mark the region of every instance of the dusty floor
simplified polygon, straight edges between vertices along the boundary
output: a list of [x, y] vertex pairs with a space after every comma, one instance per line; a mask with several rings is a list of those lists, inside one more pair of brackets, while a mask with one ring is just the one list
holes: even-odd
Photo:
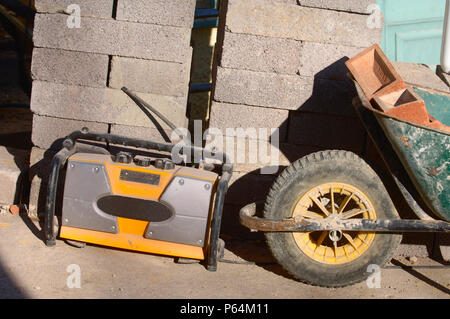
[[[93, 246], [77, 249], [59, 240], [55, 248], [46, 248], [41, 239], [40, 226], [24, 216], [14, 216], [4, 213], [0, 217], [0, 298], [145, 298], [242, 299], [265, 298], [263, 299], [345, 298], [450, 298], [450, 269], [430, 259], [419, 258], [415, 268], [401, 269], [399, 265], [410, 265], [409, 261], [399, 258], [393, 261], [395, 265], [381, 271], [381, 288], [369, 289], [365, 282], [349, 287], [338, 289], [329, 289], [305, 285], [292, 279], [276, 264], [270, 263], [271, 258], [262, 242], [244, 242], [230, 241], [224, 257], [233, 260], [241, 260], [239, 256], [248, 256], [251, 251], [254, 261], [266, 262], [259, 265], [245, 265], [220, 263], [217, 272], [209, 272], [200, 264], [176, 264], [173, 258], [136, 253]], [[76, 278], [72, 276], [78, 265], [80, 272], [80, 288], [68, 288], [67, 283], [77, 286]]]

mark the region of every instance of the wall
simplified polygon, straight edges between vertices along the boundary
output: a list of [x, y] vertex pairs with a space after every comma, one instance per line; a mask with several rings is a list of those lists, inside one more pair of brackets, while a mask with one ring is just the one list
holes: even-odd
[[[56, 150], [60, 149], [64, 137], [73, 131], [86, 127], [101, 133], [111, 133], [162, 141], [161, 135], [153, 124], [131, 100], [120, 89], [125, 86], [132, 90], [180, 127], [188, 127], [186, 115], [192, 53], [190, 43], [196, 0], [150, 1], [118, 0], [77, 0], [81, 10], [80, 28], [69, 28], [67, 22], [70, 17], [64, 12], [73, 0], [35, 0], [35, 6], [38, 12], [35, 18], [32, 69], [33, 82], [31, 108], [34, 113], [32, 139], [34, 146], [31, 156], [31, 178], [30, 211], [36, 215], [36, 207], [45, 200], [46, 182], [49, 161]], [[163, 124], [163, 128], [170, 137], [169, 129]]]
[[[215, 83], [210, 116], [210, 127], [220, 128], [224, 133], [226, 128], [267, 128], [279, 128], [280, 152], [278, 159], [282, 167], [309, 153], [323, 149], [343, 149], [361, 153], [365, 144], [365, 135], [350, 102], [355, 95], [354, 87], [346, 76], [347, 71], [344, 62], [368, 46], [381, 41], [382, 28], [369, 28], [367, 6], [377, 1], [285, 0], [272, 1], [264, 0], [222, 0], [218, 45], [215, 66]], [[260, 162], [251, 164], [247, 153], [246, 162], [235, 164], [235, 172], [227, 199], [230, 214], [234, 214], [242, 205], [255, 200], [263, 200], [278, 171], [269, 175], [260, 175], [260, 169], [268, 165]], [[243, 141], [235, 138], [231, 146], [241, 148], [250, 140], [244, 137]], [[256, 137], [260, 144], [271, 142], [271, 135], [260, 135]]]

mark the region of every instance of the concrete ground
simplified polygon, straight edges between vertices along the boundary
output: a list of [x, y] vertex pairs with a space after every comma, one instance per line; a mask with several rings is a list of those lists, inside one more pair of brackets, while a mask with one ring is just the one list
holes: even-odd
[[[220, 263], [217, 272], [209, 272], [200, 264], [176, 264], [173, 258], [125, 251], [89, 245], [82, 249], [74, 248], [59, 240], [55, 248], [47, 248], [43, 243], [39, 224], [30, 220], [24, 215], [13, 216], [8, 213], [0, 213], [0, 298], [143, 298], [174, 299], [252, 299], [257, 298], [272, 299], [347, 298], [381, 298], [450, 298], [450, 276], [449, 267], [428, 258], [419, 258], [412, 268], [402, 268], [398, 266], [411, 266], [411, 261], [402, 257], [396, 257], [389, 266], [381, 271], [381, 288], [369, 288], [366, 282], [340, 289], [331, 289], [308, 286], [297, 281], [288, 276], [279, 265], [274, 264], [267, 249], [262, 241], [239, 241], [231, 239], [227, 243], [225, 258], [231, 260], [242, 260], [262, 262], [258, 264], [240, 264]], [[80, 275], [78, 282], [74, 276], [78, 268]], [[80, 288], [69, 288], [67, 284], [76, 286], [79, 282]]]

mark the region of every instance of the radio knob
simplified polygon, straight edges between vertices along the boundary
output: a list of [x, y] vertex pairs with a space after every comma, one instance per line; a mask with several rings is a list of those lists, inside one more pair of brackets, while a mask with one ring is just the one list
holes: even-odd
[[164, 169], [164, 161], [161, 159], [156, 159], [154, 165], [157, 169]]
[[139, 158], [135, 158], [135, 161], [136, 165], [143, 167], [147, 167], [151, 165], [151, 159], [146, 157], [141, 157]]
[[132, 161], [132, 155], [130, 153], [126, 152], [120, 152], [116, 155], [115, 162], [125, 164], [130, 164]]
[[171, 170], [175, 168], [175, 167], [174, 163], [170, 160], [164, 160], [164, 170]]

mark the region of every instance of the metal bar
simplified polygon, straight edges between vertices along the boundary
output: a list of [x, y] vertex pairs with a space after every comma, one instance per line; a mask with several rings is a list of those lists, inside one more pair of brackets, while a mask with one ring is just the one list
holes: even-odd
[[[132, 138], [111, 134], [107, 134], [91, 132], [86, 128], [85, 128], [80, 131], [75, 131], [68, 136], [64, 142], [64, 147], [70, 149], [74, 146], [77, 140], [87, 140], [133, 147], [151, 150], [156, 150], [171, 153], [176, 146], [177, 145], [166, 143], [162, 143]], [[204, 157], [212, 159], [218, 160], [228, 165], [224, 165], [224, 170], [232, 171], [231, 159], [227, 154], [219, 151], [215, 152], [205, 151], [203, 148], [190, 145], [179, 146], [181, 151], [189, 151], [193, 154], [200, 154]]]
[[218, 22], [220, 13], [218, 7], [218, 1], [216, 0], [211, 0], [210, 3], [210, 7], [212, 8], [202, 8], [196, 9], [195, 14], [194, 24], [193, 28], [197, 29], [198, 28], [214, 28], [218, 27]]
[[191, 84], [189, 89], [189, 93], [198, 93], [207, 92], [211, 91], [212, 85], [212, 83], [202, 83], [200, 84]]
[[295, 219], [295, 218], [280, 220], [274, 220], [255, 217], [256, 211], [256, 204], [254, 203], [243, 207], [240, 212], [240, 223], [249, 229], [267, 232], [296, 232], [319, 231], [330, 231], [334, 230], [347, 231], [395, 232], [450, 232], [450, 223], [441, 221], [405, 220], [381, 220], [359, 219], [340, 219], [338, 214], [333, 214], [326, 218], [322, 219]]
[[219, 10], [215, 9], [207, 9], [203, 8], [201, 9], [196, 9], [195, 12], [195, 19], [200, 19], [213, 18], [217, 18], [219, 15]]
[[218, 24], [218, 19], [220, 18], [210, 18], [206, 19], [202, 19], [196, 20], [195, 19], [193, 27], [194, 29], [205, 28], [217, 28], [219, 23]]
[[52, 160], [51, 165], [51, 172], [49, 178], [48, 188], [46, 202], [46, 209], [44, 219], [44, 231], [45, 235], [46, 245], [50, 247], [56, 245], [56, 236], [54, 230], [54, 225], [55, 207], [57, 187], [59, 178], [60, 171], [66, 161], [67, 161], [68, 157], [75, 153], [76, 149], [71, 150], [63, 149], [56, 154]]
[[421, 208], [413, 197], [406, 188], [400, 181], [397, 177], [393, 175], [393, 177], [397, 185], [408, 204], [415, 214], [422, 220], [436, 220], [431, 217]]
[[228, 189], [228, 185], [232, 175], [232, 167], [231, 170], [224, 173], [219, 181], [215, 200], [213, 217], [211, 222], [211, 226], [208, 257], [207, 268], [208, 271], [217, 271], [217, 266], [218, 244], [221, 226], [222, 217], [223, 213], [224, 200]]
[[106, 143], [121, 145], [152, 150], [156, 150], [166, 152], [171, 152], [174, 146], [173, 144], [155, 142], [137, 139], [129, 138], [117, 135], [104, 133], [99, 133], [91, 132], [86, 128], [84, 128], [80, 131], [76, 131], [67, 136], [63, 144], [65, 148], [71, 149], [75, 144], [76, 140], [87, 140], [99, 142]]

